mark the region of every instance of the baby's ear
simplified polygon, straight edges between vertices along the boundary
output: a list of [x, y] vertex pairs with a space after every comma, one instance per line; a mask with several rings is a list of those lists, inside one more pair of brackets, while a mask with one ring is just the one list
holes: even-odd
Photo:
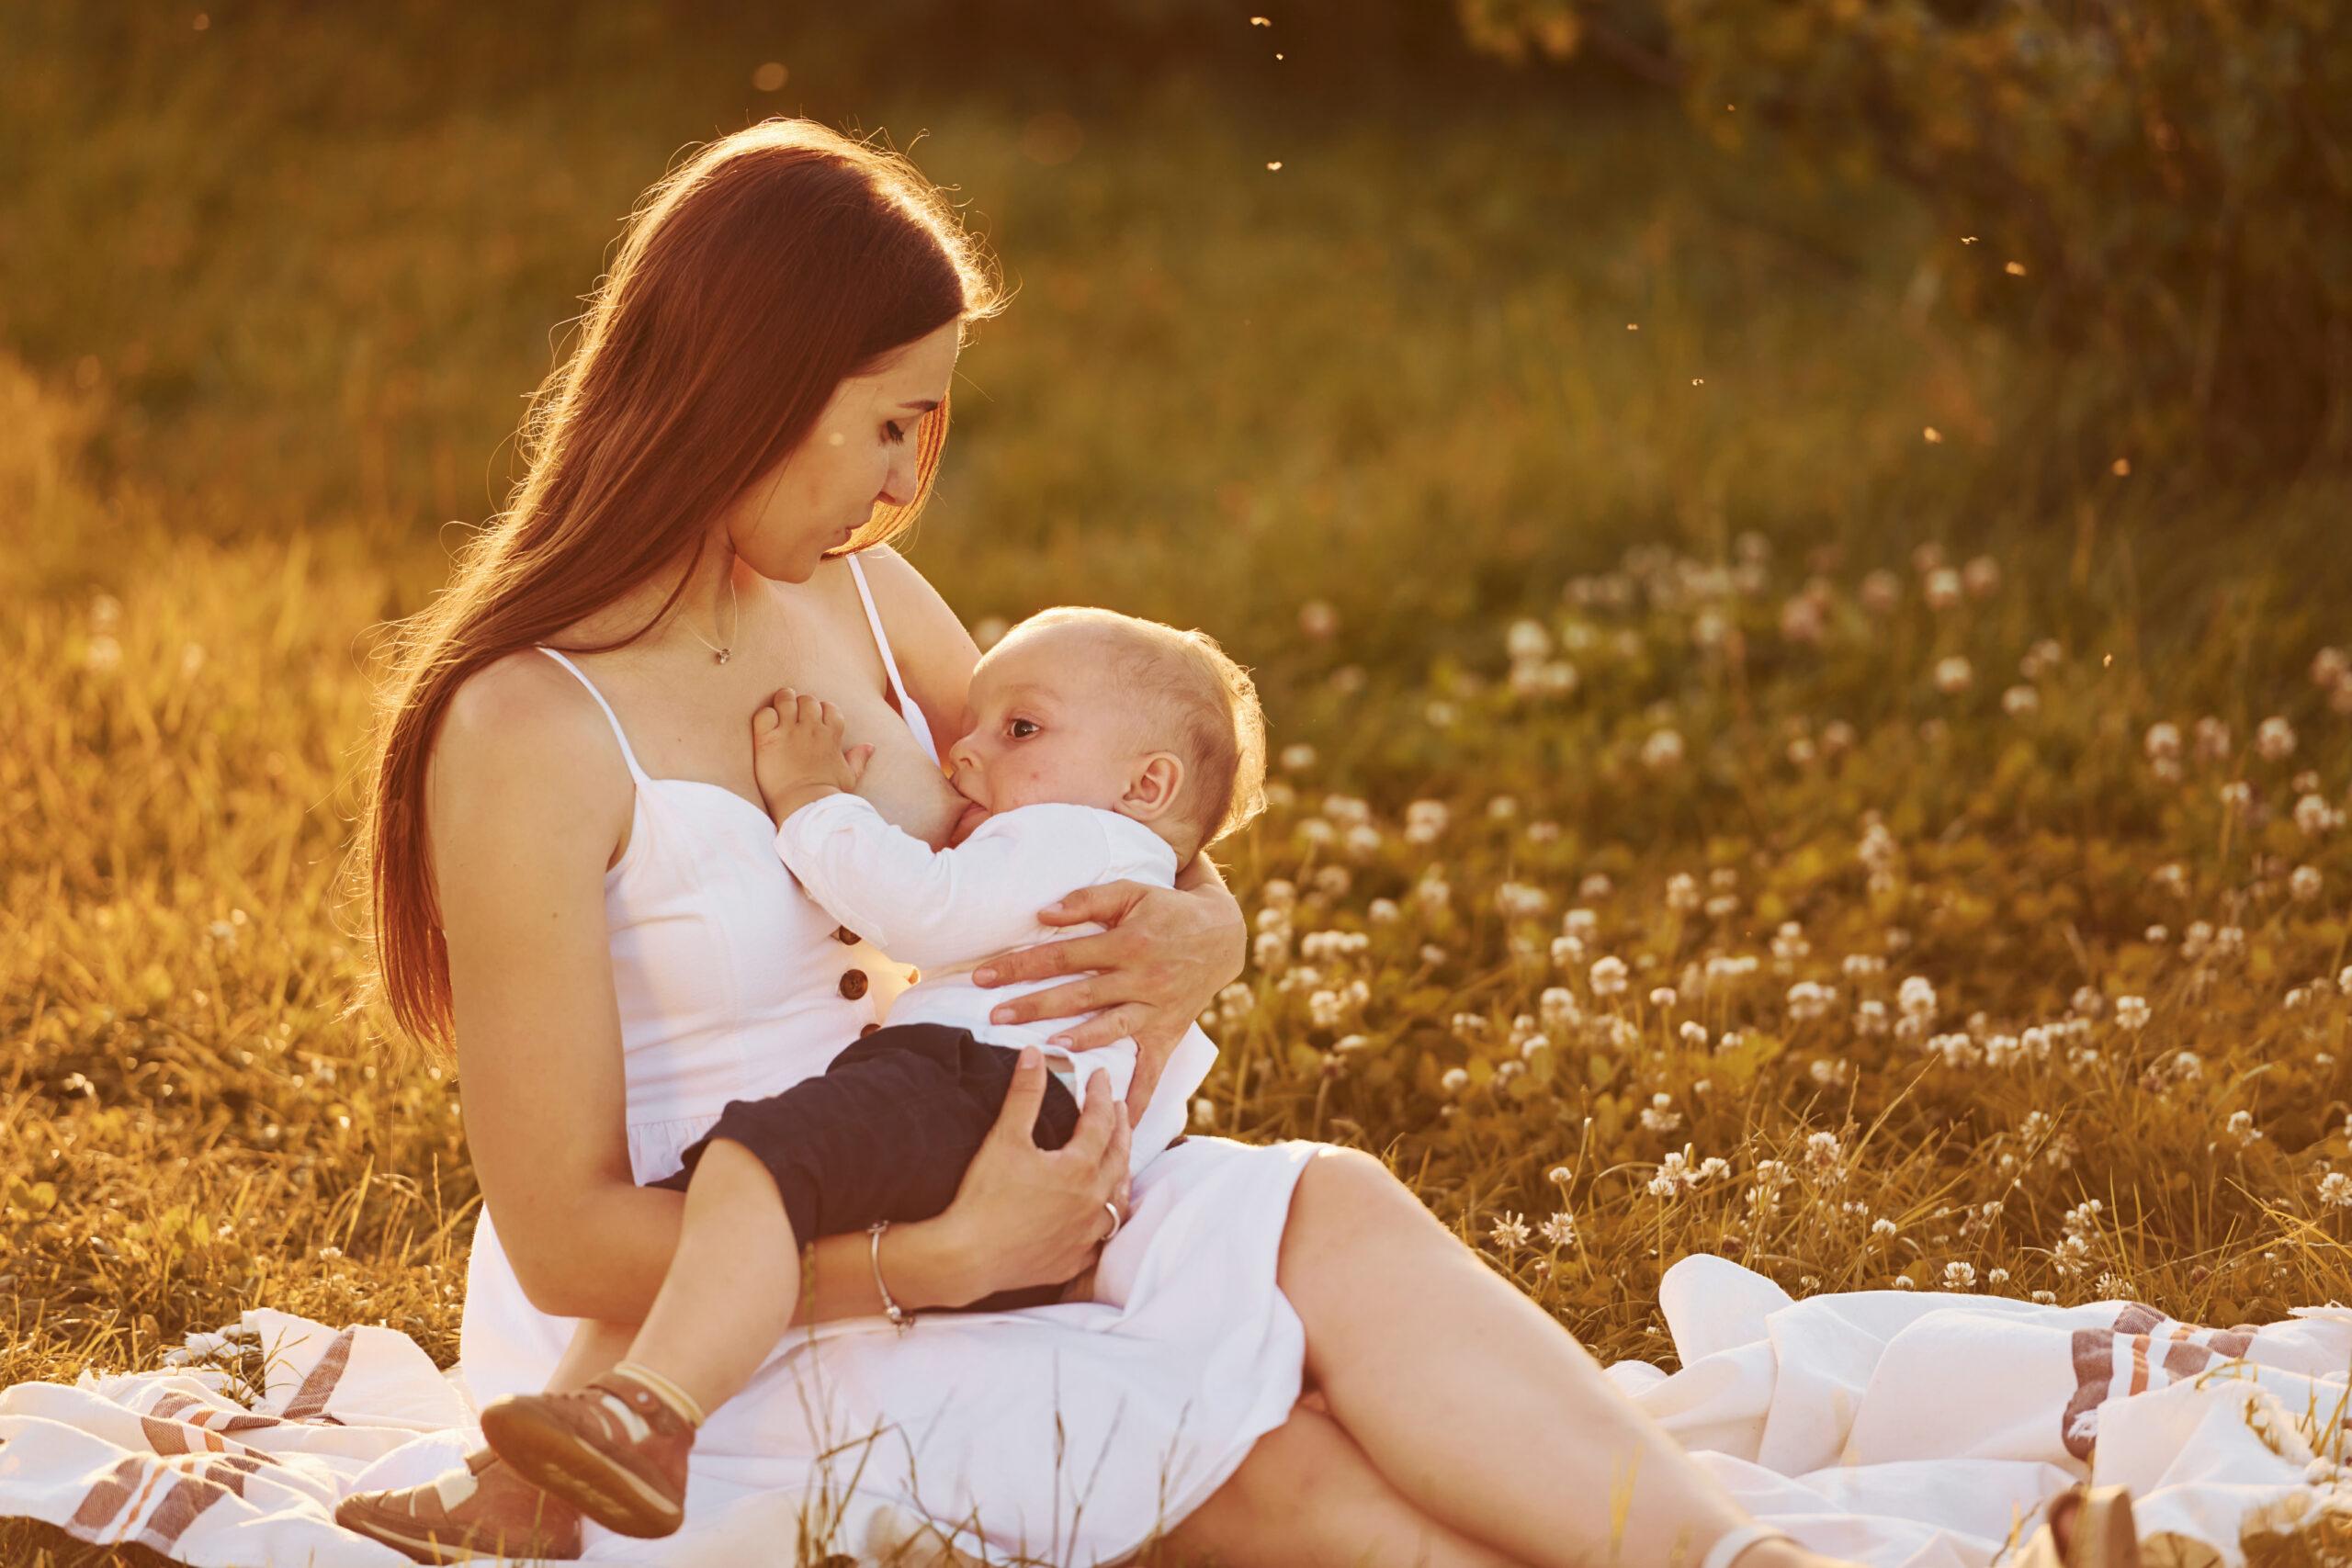
[[1170, 808], [1183, 782], [1183, 763], [1174, 754], [1162, 751], [1148, 754], [1138, 762], [1121, 803], [1124, 813], [1139, 821], [1153, 821]]

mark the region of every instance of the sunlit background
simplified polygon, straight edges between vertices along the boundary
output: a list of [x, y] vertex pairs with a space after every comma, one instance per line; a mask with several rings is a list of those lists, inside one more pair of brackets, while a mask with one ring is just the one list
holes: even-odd
[[639, 193], [689, 146], [764, 116], [804, 114], [905, 150], [990, 241], [1019, 298], [963, 355], [942, 484], [910, 553], [978, 633], [1052, 602], [1094, 602], [1210, 630], [1261, 675], [1281, 757], [1274, 810], [1229, 850], [1257, 959], [1209, 1021], [1225, 1051], [1194, 1125], [1250, 1139], [1306, 1133], [1386, 1153], [1436, 1210], [1607, 1359], [1659, 1359], [1656, 1274], [1686, 1251], [1729, 1252], [1799, 1292], [1891, 1285], [2150, 1302], [2193, 1323], [2258, 1321], [2352, 1292], [2345, 822], [2352, 751], [2352, 59], [2343, 0], [2221, 6], [1759, 0], [990, 3], [88, 6], [30, 0], [0, 15], [0, 1382], [134, 1364], [252, 1304], [391, 1324], [453, 1359], [472, 1190], [451, 1079], [350, 1013], [365, 939], [336, 896], [382, 623], [418, 608], [516, 475], [513, 433]]

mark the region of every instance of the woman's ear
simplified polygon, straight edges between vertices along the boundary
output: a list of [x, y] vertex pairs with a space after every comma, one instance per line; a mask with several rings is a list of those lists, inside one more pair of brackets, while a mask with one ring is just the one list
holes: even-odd
[[1122, 813], [1138, 821], [1154, 821], [1170, 808], [1183, 782], [1183, 763], [1174, 754], [1163, 751], [1148, 754], [1138, 764], [1120, 802]]

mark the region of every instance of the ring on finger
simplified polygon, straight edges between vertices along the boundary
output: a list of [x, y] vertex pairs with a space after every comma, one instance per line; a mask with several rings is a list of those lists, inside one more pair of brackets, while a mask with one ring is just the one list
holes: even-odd
[[1106, 1200], [1102, 1205], [1110, 1216], [1112, 1223], [1111, 1229], [1102, 1239], [1102, 1244], [1106, 1244], [1116, 1236], [1123, 1226], [1124, 1221], [1115, 1202]]

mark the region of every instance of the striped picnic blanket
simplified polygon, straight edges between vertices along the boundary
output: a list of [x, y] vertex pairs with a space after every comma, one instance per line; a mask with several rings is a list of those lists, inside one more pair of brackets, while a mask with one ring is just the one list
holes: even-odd
[[[1659, 1298], [1682, 1369], [1620, 1361], [1607, 1374], [1679, 1438], [1753, 1512], [1817, 1550], [1885, 1568], [1984, 1568], [2028, 1534], [2048, 1495], [2085, 1475], [2131, 1487], [2152, 1568], [2242, 1563], [2241, 1531], [2307, 1523], [2324, 1508], [2352, 1509], [2352, 1474], [2341, 1467], [2352, 1359], [2352, 1310], [2308, 1307], [2274, 1325], [2200, 1328], [2127, 1300], [2062, 1308], [1988, 1295], [1865, 1291], [1792, 1300], [1770, 1280], [1724, 1258], [1694, 1255], [1667, 1270]], [[464, 1453], [476, 1429], [458, 1373], [442, 1373], [407, 1337], [382, 1327], [330, 1328], [291, 1314], [256, 1309], [220, 1333], [197, 1336], [165, 1370], [0, 1390], [0, 1515], [41, 1517], [90, 1542], [136, 1542], [198, 1568], [400, 1568], [405, 1558], [338, 1530], [331, 1508], [350, 1489], [422, 1480]], [[642, 1543], [594, 1532], [591, 1560], [670, 1564], [765, 1561], [793, 1527], [778, 1515]]]

